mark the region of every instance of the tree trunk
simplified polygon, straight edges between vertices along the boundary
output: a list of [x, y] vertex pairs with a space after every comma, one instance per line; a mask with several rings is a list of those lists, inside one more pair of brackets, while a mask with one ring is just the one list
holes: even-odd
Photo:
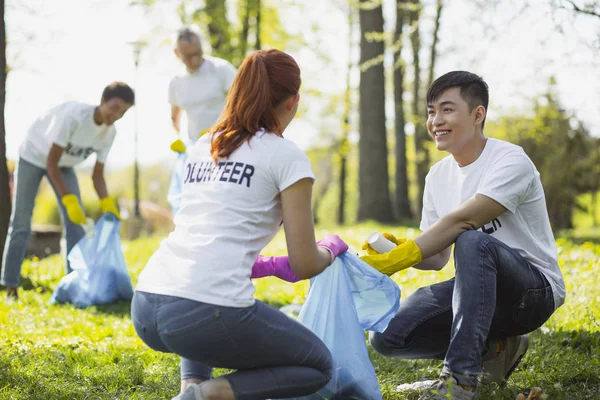
[[340, 191], [339, 195], [337, 223], [342, 226], [345, 222], [346, 182], [347, 174], [347, 158], [350, 146], [348, 140], [350, 128], [351, 96], [351, 73], [353, 65], [352, 58], [352, 53], [354, 46], [352, 33], [354, 28], [355, 18], [355, 10], [351, 4], [348, 8], [348, 25], [349, 29], [348, 42], [348, 55], [346, 75], [346, 88], [344, 100], [344, 113], [342, 123], [342, 139], [340, 145], [340, 168], [339, 183]]
[[591, 194], [591, 202], [592, 208], [591, 210], [593, 223], [593, 227], [596, 227], [600, 226], [600, 210], [599, 212], [600, 207], [598, 204], [598, 195], [597, 197], [598, 192], [597, 190], [593, 190]]
[[260, 40], [261, 32], [261, 0], [256, 0], [256, 27], [255, 25], [256, 31], [255, 50], [260, 50], [261, 48], [261, 38]]
[[401, 220], [410, 219], [412, 216], [408, 193], [409, 186], [408, 181], [407, 164], [406, 143], [404, 105], [403, 100], [405, 66], [401, 56], [402, 48], [402, 41], [403, 25], [405, 21], [405, 1], [398, 0], [396, 4], [397, 17], [395, 34], [394, 35], [394, 93], [395, 115], [395, 152], [396, 160], [395, 183], [395, 209], [397, 217]]
[[343, 225], [345, 222], [345, 211], [346, 189], [347, 167], [347, 158], [345, 154], [340, 157], [340, 173], [339, 178], [340, 190], [338, 206], [338, 210], [337, 221], [338, 225]]
[[0, 261], [2, 258], [6, 236], [8, 231], [11, 209], [11, 199], [6, 154], [6, 137], [4, 111], [5, 107], [6, 83], [7, 72], [6, 53], [6, 31], [4, 15], [5, 13], [5, 0], [0, 0], [0, 24], [1, 22], [0, 35], [0, 92]]
[[213, 51], [212, 54], [218, 57], [231, 61], [233, 54], [231, 46], [231, 41], [230, 24], [226, 14], [227, 14], [226, 4], [225, 0], [205, 0], [205, 6], [204, 11], [206, 14], [208, 21], [207, 26], [210, 38], [210, 43]]
[[240, 60], [244, 59], [246, 55], [248, 44], [248, 38], [250, 26], [250, 0], [244, 0], [244, 13], [242, 23], [242, 29], [240, 35], [240, 44], [239, 48], [240, 54]]
[[359, 168], [359, 197], [358, 220], [371, 219], [382, 222], [389, 222], [394, 221], [388, 184], [389, 178], [388, 170], [385, 116], [385, 84], [383, 60], [384, 44], [382, 39], [370, 40], [366, 37], [373, 33], [377, 36], [383, 36], [383, 17], [381, 4], [373, 6], [373, 2], [366, 0], [359, 0], [360, 7], [359, 16], [361, 31], [360, 66], [361, 70], [359, 90], [360, 104], [359, 109], [360, 113]]
[[313, 202], [312, 206], [313, 212], [313, 221], [315, 225], [318, 224], [319, 220], [318, 216], [321, 203], [332, 185], [334, 177], [333, 176], [333, 166], [332, 159], [334, 150], [329, 150], [322, 158], [318, 160], [317, 170], [320, 172], [318, 180], [313, 188]]
[[[436, 12], [436, 16], [434, 24], [433, 37], [432, 43], [430, 51], [430, 62], [428, 78], [427, 84], [427, 88], [429, 88], [433, 82], [434, 78], [435, 69], [435, 65], [437, 58], [437, 45], [439, 41], [439, 30], [441, 22], [441, 17], [443, 9], [443, 0], [437, 0]], [[425, 103], [424, 106], [424, 115], [428, 114], [427, 113], [427, 108]]]
[[429, 155], [425, 143], [427, 139], [427, 134], [422, 113], [420, 89], [420, 58], [419, 54], [420, 46], [419, 21], [421, 10], [421, 5], [419, 0], [411, 0], [410, 24], [411, 30], [410, 38], [413, 55], [413, 65], [414, 69], [413, 82], [413, 91], [412, 118], [414, 125], [414, 136], [418, 192], [416, 208], [417, 210], [417, 216], [421, 214], [425, 181], [429, 165]]

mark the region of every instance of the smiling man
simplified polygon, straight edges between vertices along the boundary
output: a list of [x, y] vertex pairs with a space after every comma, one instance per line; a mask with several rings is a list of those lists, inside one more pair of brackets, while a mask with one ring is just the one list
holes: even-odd
[[539, 173], [522, 148], [504, 141], [484, 137], [483, 133], [489, 97], [487, 84], [477, 75], [462, 70], [444, 74], [434, 82], [427, 93], [428, 113], [427, 128], [438, 149], [451, 154], [432, 167], [426, 179], [421, 226], [422, 234], [413, 240], [397, 239], [387, 234], [398, 246], [388, 253], [379, 255], [368, 248], [370, 255], [362, 257], [365, 261], [388, 275], [409, 267], [425, 270], [441, 270], [447, 263], [454, 244], [455, 277], [447, 281], [421, 288], [406, 299], [386, 330], [371, 337], [371, 344], [376, 351], [390, 357], [413, 359], [444, 359], [444, 367], [438, 381], [433, 382], [421, 399], [446, 399], [449, 392], [453, 399], [474, 399], [478, 385], [506, 381], [529, 347], [526, 334], [541, 326], [565, 300], [565, 285], [558, 265], [556, 246], [549, 220]]
[[[127, 84], [120, 82], [113, 82], [104, 89], [99, 106], [75, 102], [66, 102], [51, 109], [37, 119], [29, 129], [19, 151], [19, 160], [14, 174], [15, 180], [15, 194], [3, 259], [0, 283], [6, 286], [8, 298], [17, 298], [17, 288], [20, 282], [20, 273], [31, 231], [31, 219], [39, 184], [45, 175], [48, 179], [60, 204], [60, 213], [65, 232], [67, 252], [85, 235], [81, 225], [87, 222], [81, 203], [79, 188], [74, 166], [82, 162], [96, 152], [96, 161], [92, 175], [94, 187], [100, 199], [100, 209], [120, 217], [114, 201], [108, 194], [104, 177], [104, 164], [116, 134], [114, 125], [134, 103], [134, 92]], [[71, 270], [67, 259], [66, 272]]]

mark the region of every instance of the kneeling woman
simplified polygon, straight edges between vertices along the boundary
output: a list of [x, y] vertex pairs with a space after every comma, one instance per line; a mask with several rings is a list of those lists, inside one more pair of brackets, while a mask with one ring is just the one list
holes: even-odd
[[[338, 236], [329, 235], [315, 244], [311, 197], [314, 176], [307, 156], [295, 145], [283, 137], [284, 130], [295, 116], [299, 103], [300, 70], [293, 58], [277, 49], [254, 52], [244, 60], [230, 89], [223, 114], [211, 134], [200, 139], [190, 151], [180, 209], [174, 218], [175, 229], [161, 244], [140, 275], [132, 305], [132, 320], [139, 337], [154, 350], [178, 354], [181, 358], [181, 393], [176, 399], [257, 399], [296, 397], [316, 392], [330, 381], [332, 365], [331, 355], [324, 343], [309, 330], [280, 312], [254, 299], [254, 287], [250, 279], [254, 269], [277, 275], [276, 269], [289, 269], [299, 279], [309, 278], [322, 272], [347, 246]], [[289, 257], [272, 258], [258, 257], [261, 250], [273, 239], [283, 222]], [[229, 368], [237, 371], [216, 379], [211, 379], [212, 367]]]

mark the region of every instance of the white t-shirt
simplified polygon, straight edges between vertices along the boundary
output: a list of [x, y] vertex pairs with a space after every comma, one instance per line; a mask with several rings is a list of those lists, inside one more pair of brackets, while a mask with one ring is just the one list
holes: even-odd
[[225, 160], [220, 160], [217, 166], [210, 156], [210, 135], [202, 136], [191, 149], [185, 170], [181, 206], [174, 219], [175, 229], [161, 244], [140, 275], [136, 290], [185, 298], [212, 304], [234, 307], [247, 307], [254, 304], [254, 287], [250, 278], [252, 267], [260, 251], [273, 239], [283, 222], [280, 192], [303, 178], [315, 179], [308, 157], [293, 142], [270, 133], [259, 131], [250, 141], [243, 144]]
[[451, 155], [436, 163], [427, 175], [424, 194], [422, 217], [420, 228], [424, 230], [476, 194], [482, 194], [494, 200], [505, 207], [506, 211], [498, 217], [483, 226], [480, 230], [493, 236], [518, 252], [528, 261], [542, 272], [552, 287], [556, 309], [564, 303], [566, 291], [561, 271], [558, 264], [556, 245], [550, 224], [543, 190], [538, 170], [520, 146], [496, 139], [488, 139], [483, 151], [476, 161], [461, 168]]
[[97, 106], [74, 102], [66, 102], [51, 109], [36, 119], [28, 131], [25, 139], [21, 144], [19, 152], [21, 158], [32, 164], [45, 169], [49, 152], [53, 143], [63, 147], [64, 151], [58, 163], [59, 167], [72, 167], [82, 162], [93, 153], [97, 153], [97, 162], [105, 163], [116, 134], [115, 125], [97, 125], [92, 117]]
[[236, 73], [235, 67], [227, 61], [219, 58], [205, 56], [200, 68], [194, 73], [185, 72], [173, 78], [169, 86], [169, 103], [173, 106], [177, 106], [183, 109], [186, 113], [189, 138], [193, 142], [197, 139], [200, 133], [214, 125], [224, 107], [226, 95], [232, 83]]

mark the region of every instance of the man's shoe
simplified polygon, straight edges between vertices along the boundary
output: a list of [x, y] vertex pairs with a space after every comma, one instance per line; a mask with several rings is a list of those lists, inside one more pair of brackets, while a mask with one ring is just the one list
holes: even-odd
[[492, 383], [496, 383], [500, 385], [504, 384], [508, 379], [519, 363], [527, 351], [529, 343], [528, 335], [521, 335], [507, 338], [506, 343], [500, 352], [493, 358], [483, 362], [483, 371], [480, 380], [480, 385], [486, 385]]
[[201, 393], [199, 385], [194, 383], [187, 387], [187, 389], [183, 392], [171, 399], [172, 400], [201, 400], [203, 399]]
[[448, 376], [442, 376], [428, 392], [419, 397], [419, 400], [446, 400], [450, 399], [455, 400], [474, 400], [478, 399], [477, 395], [473, 389], [464, 388], [463, 386], [459, 385], [455, 378]]
[[10, 302], [14, 302], [18, 300], [18, 292], [17, 288], [7, 288], [6, 296], [6, 300]]
[[438, 380], [427, 380], [423, 381], [420, 381], [398, 385], [396, 388], [396, 392], [419, 391], [429, 390], [433, 388], [437, 384]]

